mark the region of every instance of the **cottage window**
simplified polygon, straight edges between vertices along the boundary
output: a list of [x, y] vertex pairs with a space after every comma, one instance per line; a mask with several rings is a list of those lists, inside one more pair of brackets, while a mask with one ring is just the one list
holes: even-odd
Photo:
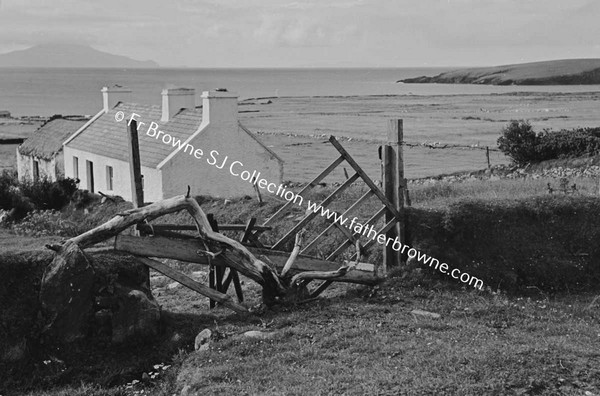
[[80, 178], [79, 177], [79, 160], [77, 156], [73, 156], [73, 177], [76, 179]]
[[107, 190], [112, 191], [113, 189], [113, 167], [111, 166], [106, 166], [106, 186]]
[[34, 181], [38, 181], [39, 179], [39, 162], [36, 160], [34, 160], [33, 163], [33, 179]]

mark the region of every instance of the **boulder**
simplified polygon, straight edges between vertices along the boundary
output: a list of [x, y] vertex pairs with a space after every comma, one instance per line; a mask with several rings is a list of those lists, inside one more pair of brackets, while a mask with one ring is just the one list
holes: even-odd
[[204, 329], [196, 336], [195, 341], [195, 350], [198, 351], [204, 351], [209, 349], [209, 343], [212, 335], [212, 331], [209, 329]]
[[150, 296], [140, 290], [133, 289], [119, 285], [116, 285], [114, 296], [115, 304], [113, 307], [111, 319], [112, 329], [112, 343], [121, 343], [132, 340], [147, 340], [153, 338], [158, 334], [160, 318], [160, 307], [151, 295]]
[[148, 267], [132, 260], [130, 256], [123, 254], [112, 254], [100, 253], [93, 256], [93, 264], [96, 269], [98, 289], [95, 298], [95, 321], [94, 326], [96, 334], [105, 334], [110, 336], [112, 343], [117, 344], [133, 341], [148, 341], [157, 335], [160, 329], [160, 320], [161, 316], [160, 307], [154, 298], [150, 290], [150, 277]]
[[40, 251], [0, 253], [0, 271], [2, 280], [0, 286], [0, 365], [5, 364], [13, 365], [27, 358], [30, 351], [35, 349], [41, 323], [40, 317], [40, 305], [38, 297], [40, 282], [45, 267], [52, 262], [53, 254], [49, 251]]
[[40, 292], [40, 300], [45, 320], [46, 326], [43, 333], [46, 338], [58, 343], [69, 343], [86, 336], [93, 313], [94, 294], [95, 272], [83, 251], [74, 243], [67, 242], [61, 249], [52, 262], [45, 270], [42, 280]]

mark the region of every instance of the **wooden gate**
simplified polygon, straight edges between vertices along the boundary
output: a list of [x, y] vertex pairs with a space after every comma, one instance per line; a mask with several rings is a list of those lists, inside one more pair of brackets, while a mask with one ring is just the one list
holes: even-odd
[[[404, 200], [406, 189], [402, 159], [402, 120], [390, 120], [387, 144], [381, 147], [380, 156], [382, 163], [382, 191], [332, 135], [329, 140], [340, 156], [297, 193], [301, 196], [316, 186], [337, 167], [345, 163], [355, 172], [320, 203], [325, 209], [345, 190], [358, 181], [364, 182], [368, 190], [339, 215], [347, 216], [374, 195], [381, 203], [381, 207], [364, 223], [365, 227], [374, 225], [384, 216], [383, 226], [376, 232], [392, 239], [397, 238], [404, 244]], [[228, 267], [229, 273], [225, 273], [225, 266], [214, 266], [211, 257], [197, 254], [198, 244], [194, 237], [176, 231], [195, 230], [195, 226], [140, 224], [136, 227], [142, 236], [118, 235], [115, 241], [115, 250], [131, 253], [140, 256], [172, 259], [209, 265], [209, 287], [218, 294], [207, 293], [204, 286], [182, 274], [155, 260], [144, 260], [147, 265], [180, 283], [210, 298], [212, 307], [215, 301], [223, 301], [229, 287], [233, 283], [239, 302], [243, 300], [239, 277], [235, 269]], [[370, 248], [377, 240], [372, 239], [363, 244], [360, 239], [362, 235], [332, 220], [330, 225], [306, 245], [297, 256], [290, 271], [298, 273], [306, 271], [336, 271], [340, 265], [335, 259], [351, 246], [355, 246], [362, 252]], [[272, 246], [264, 246], [259, 239], [262, 233], [270, 230], [273, 223], [287, 213], [294, 202], [288, 201], [260, 226], [256, 226], [256, 219], [250, 219], [247, 224], [233, 225], [218, 225], [214, 219], [210, 220], [214, 231], [233, 230], [242, 232], [241, 242], [257, 257], [264, 257], [280, 271], [289, 259], [289, 252], [282, 251], [284, 247], [320, 213], [307, 213]], [[388, 266], [401, 264], [401, 255], [387, 244], [384, 248], [384, 261], [376, 264], [359, 263], [350, 271], [332, 280], [323, 281], [309, 296], [316, 297], [334, 281], [368, 284], [375, 284], [385, 278]], [[305, 254], [322, 241], [324, 236], [335, 228], [343, 234], [344, 241], [324, 259]], [[133, 122], [130, 128], [132, 165], [132, 186], [136, 192], [134, 204], [143, 201], [139, 172], [139, 156], [137, 152], [137, 135], [136, 126]], [[358, 252], [348, 259], [355, 260]]]

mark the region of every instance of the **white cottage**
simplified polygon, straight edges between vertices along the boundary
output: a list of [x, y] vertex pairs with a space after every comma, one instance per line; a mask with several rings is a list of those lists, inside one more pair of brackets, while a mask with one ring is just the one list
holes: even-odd
[[[130, 201], [132, 197], [132, 187], [129, 165], [127, 122], [133, 113], [138, 123], [138, 133], [145, 202], [152, 202], [185, 193], [189, 184], [193, 195], [204, 195], [218, 197], [235, 197], [254, 194], [254, 186], [233, 175], [226, 169], [211, 165], [211, 153], [218, 152], [221, 160], [227, 155], [230, 162], [237, 161], [243, 163], [245, 169], [260, 170], [262, 178], [278, 184], [283, 180], [283, 161], [238, 121], [237, 96], [229, 92], [213, 91], [203, 93], [201, 110], [195, 107], [195, 90], [183, 88], [162, 90], [162, 106], [136, 104], [125, 101], [131, 92], [120, 87], [108, 89], [102, 89], [104, 108], [64, 143], [65, 176], [80, 179], [80, 188], [113, 195], [119, 195]], [[123, 112], [125, 119], [120, 122], [116, 121], [118, 112]], [[162, 130], [162, 137], [169, 134], [169, 140], [155, 135]]]
[[44, 124], [17, 148], [17, 167], [19, 180], [24, 181], [32, 181], [45, 178], [54, 181], [63, 177], [64, 173], [63, 142], [80, 128], [85, 122], [85, 120], [58, 118], [53, 118]]

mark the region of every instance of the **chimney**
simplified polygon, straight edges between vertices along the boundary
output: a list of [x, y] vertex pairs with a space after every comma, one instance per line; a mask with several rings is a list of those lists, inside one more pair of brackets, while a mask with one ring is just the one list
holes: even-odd
[[219, 123], [232, 123], [237, 124], [238, 120], [238, 95], [234, 93], [230, 93], [223, 89], [219, 89], [214, 91], [206, 91], [202, 93], [202, 123], [201, 127], [210, 123], [212, 124]]
[[103, 98], [103, 108], [104, 112], [107, 112], [115, 106], [118, 102], [122, 102], [129, 101], [132, 91], [123, 86], [116, 85], [109, 88], [104, 86], [101, 91]]
[[195, 90], [188, 88], [172, 88], [168, 89], [163, 89], [162, 94], [162, 112], [161, 121], [165, 122], [168, 121], [183, 108], [191, 109], [195, 109]]

